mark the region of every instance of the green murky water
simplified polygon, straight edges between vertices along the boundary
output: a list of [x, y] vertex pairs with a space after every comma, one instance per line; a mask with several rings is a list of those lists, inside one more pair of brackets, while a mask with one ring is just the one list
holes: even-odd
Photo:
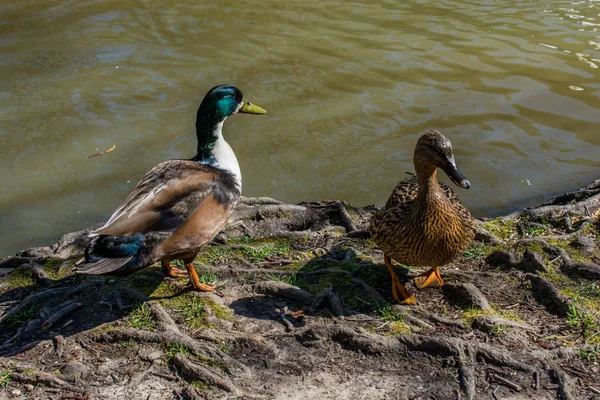
[[[93, 0], [59, 1], [6, 0], [0, 6], [0, 138], [2, 150], [0, 164], [0, 256], [34, 245], [50, 243], [63, 233], [106, 219], [148, 168], [165, 159], [191, 157], [195, 151], [194, 123], [196, 108], [208, 88], [220, 83], [234, 83], [254, 102], [270, 110], [265, 117], [242, 115], [228, 119], [224, 131], [242, 166], [245, 196], [269, 195], [290, 202], [315, 199], [343, 199], [358, 205], [383, 204], [392, 188], [412, 167], [412, 148], [419, 135], [433, 127], [444, 131], [453, 142], [459, 166], [474, 187], [458, 194], [475, 215], [496, 215], [582, 185], [597, 177], [600, 164], [600, 1], [488, 1], [312, 1], [182, 1], [178, 2]], [[89, 155], [115, 146], [115, 151], [88, 160]]]

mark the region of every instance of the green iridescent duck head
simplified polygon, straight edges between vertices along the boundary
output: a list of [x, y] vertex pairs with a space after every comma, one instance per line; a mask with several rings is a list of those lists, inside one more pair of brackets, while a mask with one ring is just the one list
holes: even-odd
[[415, 168], [418, 176], [420, 171], [424, 172], [429, 170], [432, 174], [436, 167], [441, 169], [446, 173], [453, 183], [462, 188], [469, 189], [471, 185], [467, 179], [457, 168], [450, 141], [441, 133], [436, 130], [432, 130], [421, 136], [417, 143], [414, 153], [414, 160]]
[[198, 117], [202, 116], [208, 119], [221, 121], [231, 115], [239, 112], [243, 113], [258, 114], [265, 114], [267, 111], [261, 107], [253, 104], [247, 100], [239, 89], [231, 85], [218, 85], [207, 92], [198, 110]]

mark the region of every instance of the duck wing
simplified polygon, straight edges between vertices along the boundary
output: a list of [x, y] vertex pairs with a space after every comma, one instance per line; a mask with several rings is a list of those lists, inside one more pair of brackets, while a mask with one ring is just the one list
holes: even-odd
[[396, 207], [406, 204], [416, 198], [418, 191], [419, 186], [416, 175], [412, 173], [408, 172], [407, 173], [409, 176], [401, 181], [395, 188], [389, 198], [385, 206], [385, 209]]
[[89, 236], [129, 236], [154, 232], [173, 231], [185, 222], [188, 218], [210, 194], [218, 202], [234, 201], [235, 193], [223, 189], [223, 187], [235, 187], [234, 177], [228, 173], [212, 166], [189, 160], [171, 160], [159, 164], [147, 173], [136, 186], [121, 206], [114, 212], [105, 225], [92, 232]]

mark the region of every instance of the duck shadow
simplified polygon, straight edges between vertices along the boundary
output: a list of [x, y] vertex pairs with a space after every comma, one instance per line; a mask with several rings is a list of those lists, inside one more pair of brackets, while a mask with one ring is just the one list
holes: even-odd
[[0, 356], [13, 356], [33, 348], [40, 342], [54, 339], [58, 336], [69, 337], [85, 331], [101, 331], [102, 327], [125, 317], [146, 301], [177, 296], [187, 290], [161, 297], [150, 296], [164, 280], [164, 276], [156, 268], [142, 271], [126, 278], [97, 275], [71, 275], [46, 280], [44, 287], [32, 279], [28, 270], [19, 267], [0, 278], [0, 345]]
[[[382, 263], [373, 262], [354, 249], [347, 250], [337, 247], [311, 259], [298, 269], [278, 270], [255, 277], [254, 282], [248, 286], [257, 294], [239, 298], [228, 305], [236, 314], [251, 318], [275, 321], [281, 319], [278, 311], [286, 307], [291, 311], [303, 310], [308, 314], [332, 317], [330, 304], [326, 301], [315, 305], [314, 300], [324, 291], [331, 290], [339, 299], [345, 315], [371, 313], [394, 302], [392, 295], [390, 278], [386, 266]], [[400, 280], [404, 283], [408, 282], [410, 269], [396, 264], [394, 268]], [[268, 285], [266, 291], [260, 282], [275, 282]], [[288, 284], [299, 289], [295, 292]], [[288, 285], [282, 285], [276, 282], [281, 282]]]

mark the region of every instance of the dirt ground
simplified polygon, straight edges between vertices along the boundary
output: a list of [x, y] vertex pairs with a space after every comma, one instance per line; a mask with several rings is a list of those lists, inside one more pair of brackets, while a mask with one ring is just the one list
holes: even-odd
[[[382, 254], [369, 237], [367, 226], [375, 207], [357, 208], [338, 201], [288, 205], [269, 198], [244, 198], [225, 230], [198, 256], [196, 267], [203, 282], [218, 284], [223, 297], [191, 291], [188, 280], [165, 278], [156, 265], [127, 278], [73, 275], [71, 268], [83, 251], [86, 231], [71, 233], [52, 246], [27, 250], [0, 261], [0, 399], [464, 399], [600, 399], [600, 222], [600, 180], [589, 186], [502, 218], [479, 221], [477, 238], [461, 258], [442, 268], [445, 286], [418, 291], [416, 306], [395, 305]], [[397, 265], [396, 270], [412, 291], [411, 278], [423, 269]]]

